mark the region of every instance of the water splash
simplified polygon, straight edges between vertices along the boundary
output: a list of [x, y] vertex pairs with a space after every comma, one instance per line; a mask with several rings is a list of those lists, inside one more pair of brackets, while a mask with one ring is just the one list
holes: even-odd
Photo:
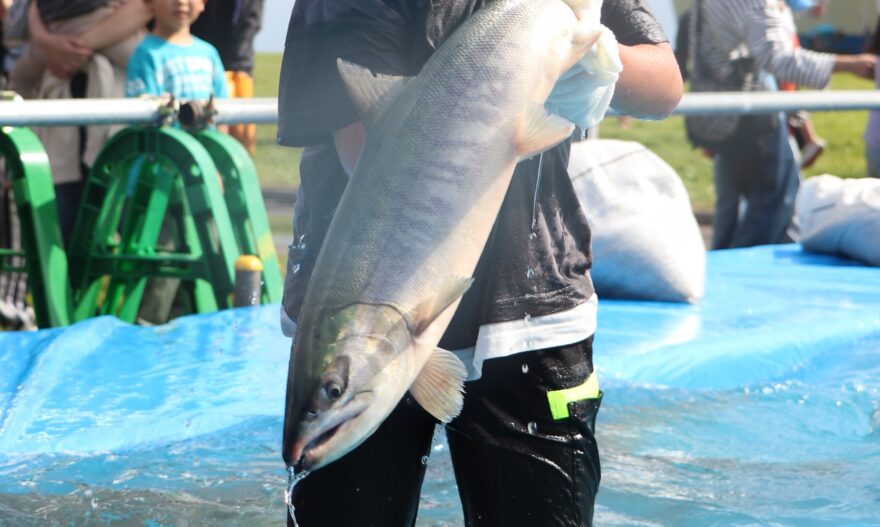
[[303, 479], [309, 475], [309, 471], [303, 471], [299, 473], [296, 473], [293, 465], [289, 465], [287, 468], [288, 476], [288, 484], [284, 496], [284, 501], [288, 508], [288, 512], [294, 526], [298, 527], [295, 515], [295, 509], [293, 496], [292, 494], [295, 486]]

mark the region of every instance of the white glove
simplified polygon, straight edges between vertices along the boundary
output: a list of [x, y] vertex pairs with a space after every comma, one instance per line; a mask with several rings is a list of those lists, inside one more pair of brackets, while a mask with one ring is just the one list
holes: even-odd
[[614, 86], [623, 67], [619, 57], [618, 44], [612, 32], [602, 25], [602, 34], [594, 46], [571, 68], [559, 78], [545, 104], [547, 111], [565, 118], [584, 129], [591, 128], [600, 122], [606, 113], [614, 93]]

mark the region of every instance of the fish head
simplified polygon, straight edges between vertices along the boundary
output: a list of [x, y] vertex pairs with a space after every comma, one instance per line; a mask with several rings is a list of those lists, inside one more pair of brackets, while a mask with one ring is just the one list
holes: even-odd
[[356, 447], [374, 432], [401, 399], [417, 373], [412, 353], [408, 353], [412, 340], [402, 317], [389, 307], [354, 305], [322, 318], [315, 326], [317, 330], [308, 331], [305, 325], [300, 327], [294, 347], [291, 374], [289, 378], [284, 437], [284, 459], [298, 470], [314, 471], [338, 459]]

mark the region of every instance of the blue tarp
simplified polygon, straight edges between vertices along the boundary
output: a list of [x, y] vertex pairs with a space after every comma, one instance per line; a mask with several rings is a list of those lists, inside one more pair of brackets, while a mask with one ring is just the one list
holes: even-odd
[[[160, 327], [135, 327], [105, 316], [69, 327], [28, 333], [0, 333], [0, 456], [15, 454], [112, 452], [188, 439], [231, 427], [252, 418], [283, 416], [283, 400], [290, 343], [278, 330], [278, 305], [186, 317]], [[596, 339], [597, 361], [604, 378], [680, 388], [728, 388], [787, 377], [801, 365], [832, 350], [878, 345], [880, 334], [880, 269], [860, 266], [851, 261], [802, 252], [796, 244], [709, 253], [706, 295], [699, 305], [601, 300], [599, 328]]]
[[[597, 526], [880, 525], [880, 270], [833, 257], [804, 254], [795, 244], [709, 253], [706, 296], [699, 305], [601, 300], [595, 348], [605, 394], [598, 426], [603, 478], [596, 504]], [[287, 478], [279, 455], [289, 340], [280, 335], [277, 305], [182, 318], [159, 328], [136, 327], [103, 317], [67, 328], [29, 333], [0, 333], [0, 525], [278, 525], [286, 511], [281, 496]], [[463, 525], [449, 452], [440, 435], [433, 445], [417, 525]]]

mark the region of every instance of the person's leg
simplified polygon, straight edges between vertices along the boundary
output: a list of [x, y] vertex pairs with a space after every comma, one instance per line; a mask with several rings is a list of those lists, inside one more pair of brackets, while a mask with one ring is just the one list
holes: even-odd
[[579, 386], [592, 374], [592, 336], [585, 341], [569, 346], [526, 353], [485, 361], [481, 379], [466, 384], [465, 404], [461, 415], [447, 426], [447, 436], [464, 513], [466, 525], [475, 527], [525, 525], [532, 527], [568, 525], [588, 526], [592, 524], [594, 503], [601, 476], [598, 450], [594, 434], [596, 416], [602, 396], [568, 403], [569, 416], [555, 419], [548, 400], [547, 392]]
[[788, 143], [785, 129], [780, 120], [775, 126], [768, 126], [764, 120], [757, 119], [748, 127], [750, 136], [754, 138], [752, 151], [745, 158], [743, 170], [751, 176], [745, 189], [748, 204], [748, 208], [731, 242], [731, 247], [745, 247], [766, 244], [784, 243], [791, 241], [787, 233], [792, 224], [796, 196], [800, 182], [800, 173]]
[[[226, 76], [231, 98], [252, 98], [254, 94], [254, 81], [252, 76], [246, 72], [242, 71], [227, 71]], [[241, 124], [234, 124], [229, 126], [229, 134], [238, 140], [247, 150], [252, 155], [254, 154], [256, 145], [256, 129], [255, 124], [243, 123]]]
[[[410, 527], [415, 524], [421, 488], [427, 465], [421, 460], [430, 453], [436, 422], [408, 394], [376, 432], [352, 452], [307, 476], [294, 487], [292, 495], [297, 523], [300, 527]], [[287, 526], [295, 525], [288, 513]]]
[[870, 145], [866, 145], [865, 150], [865, 155], [868, 175], [875, 178], [880, 177], [880, 148], [874, 147]]
[[713, 172], [716, 197], [712, 225], [712, 249], [722, 249], [729, 248], [739, 220], [739, 212], [740, 194], [737, 188], [736, 180], [738, 151], [728, 149], [717, 153], [713, 165]]
[[65, 246], [69, 246], [75, 224], [84, 187], [84, 181], [78, 181], [76, 182], [63, 183], [55, 185], [56, 208], [57, 207], [62, 236]]

